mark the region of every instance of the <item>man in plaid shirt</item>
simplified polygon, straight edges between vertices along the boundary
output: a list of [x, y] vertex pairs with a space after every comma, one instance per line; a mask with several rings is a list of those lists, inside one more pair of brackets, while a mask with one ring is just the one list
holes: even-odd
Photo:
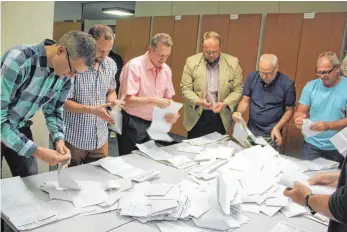
[[71, 161], [70, 166], [74, 166], [95, 161], [101, 158], [108, 156], [108, 128], [107, 123], [114, 124], [114, 120], [110, 116], [105, 108], [122, 102], [117, 100], [115, 75], [117, 71], [117, 65], [108, 55], [113, 46], [114, 38], [114, 34], [111, 28], [106, 25], [98, 24], [90, 28], [89, 33], [96, 41], [96, 61], [92, 67], [75, 77], [72, 90], [64, 106], [64, 119], [66, 126], [66, 145], [71, 151]]
[[[71, 85], [71, 80], [77, 73], [84, 72], [88, 67], [92, 65], [95, 58], [95, 42], [91, 36], [83, 32], [76, 31], [72, 31], [62, 36], [60, 40], [55, 44], [53, 40], [46, 40], [39, 44], [35, 45], [16, 46], [8, 50], [1, 59], [1, 160], [5, 156], [13, 176], [19, 176], [23, 177], [36, 174], [38, 173], [37, 162], [35, 158], [40, 158], [51, 166], [65, 161], [71, 157], [65, 154], [70, 153], [69, 149], [65, 146], [64, 139], [63, 105], [70, 91]], [[33, 142], [30, 126], [32, 123], [30, 120], [36, 112], [42, 109], [44, 114], [49, 132], [55, 144], [56, 150], [40, 147]]]

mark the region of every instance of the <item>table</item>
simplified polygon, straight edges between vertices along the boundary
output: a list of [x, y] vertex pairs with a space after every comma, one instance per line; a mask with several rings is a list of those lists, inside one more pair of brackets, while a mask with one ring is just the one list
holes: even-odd
[[[37, 232], [41, 232], [48, 231], [52, 232], [71, 231], [101, 232], [105, 231], [120, 232], [136, 231], [147, 232], [160, 232], [154, 222], [142, 223], [129, 217], [123, 217], [111, 212], [94, 215], [84, 216], [78, 216], [46, 225], [30, 231]], [[275, 226], [280, 221], [285, 221], [312, 232], [323, 232], [327, 231], [327, 227], [319, 223], [303, 217], [287, 218], [282, 214], [278, 213], [273, 217], [269, 217], [261, 213], [258, 215], [245, 212], [243, 214], [250, 218], [250, 222], [235, 230], [238, 232], [248, 232], [252, 231], [263, 232], [267, 232]], [[179, 170], [174, 168], [157, 162], [136, 154], [131, 154], [122, 157], [124, 161], [136, 167], [148, 170], [151, 169], [160, 171], [159, 178], [152, 180], [151, 183], [160, 183], [164, 182], [170, 184], [177, 184], [185, 178], [188, 174], [188, 170]], [[120, 178], [112, 175], [102, 168], [89, 165], [83, 165], [66, 169], [71, 172], [74, 178], [78, 180], [100, 181], [115, 180]], [[38, 198], [45, 201], [49, 200], [48, 194], [37, 188], [45, 181], [57, 179], [57, 171], [54, 171], [29, 177], [23, 178], [24, 182], [31, 191], [33, 191]], [[174, 149], [167, 146], [166, 150]], [[191, 220], [187, 223], [194, 224]], [[192, 153], [188, 156], [192, 159]]]

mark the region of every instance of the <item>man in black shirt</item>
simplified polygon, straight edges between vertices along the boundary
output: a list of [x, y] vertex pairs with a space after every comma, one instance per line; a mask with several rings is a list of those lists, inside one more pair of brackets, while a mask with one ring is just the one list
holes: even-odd
[[331, 219], [328, 228], [328, 232], [347, 232], [347, 164], [347, 159], [345, 158], [341, 171], [341, 172], [326, 173], [322, 173], [315, 176], [309, 179], [310, 185], [324, 185], [337, 186], [336, 191], [331, 195], [312, 195], [310, 189], [304, 185], [296, 182], [293, 189], [287, 189], [284, 191], [284, 195], [291, 198], [295, 202], [298, 204], [307, 206], [309, 210], [313, 213], [317, 212], [323, 214]]

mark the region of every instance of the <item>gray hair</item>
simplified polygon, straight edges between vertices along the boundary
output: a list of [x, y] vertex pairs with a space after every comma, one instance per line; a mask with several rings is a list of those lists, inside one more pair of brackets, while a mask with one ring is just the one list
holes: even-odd
[[96, 43], [94, 39], [88, 34], [84, 32], [78, 31], [70, 31], [62, 36], [57, 42], [56, 44], [59, 45], [63, 46], [67, 49], [71, 59], [83, 59], [85, 60], [85, 64], [89, 67], [91, 67], [94, 63], [96, 55]]
[[168, 34], [164, 33], [158, 33], [156, 34], [151, 38], [150, 45], [152, 48], [157, 48], [158, 43], [160, 42], [166, 45], [167, 46], [171, 47], [173, 46], [173, 42], [171, 38]]
[[220, 46], [222, 43], [222, 39], [221, 37], [217, 32], [213, 31], [210, 31], [206, 32], [203, 36], [202, 40], [202, 44], [204, 44], [205, 40], [212, 39], [210, 38], [217, 40], [219, 43]]
[[263, 60], [267, 60], [271, 61], [272, 65], [274, 66], [278, 65], [278, 59], [276, 55], [272, 54], [263, 54], [260, 58], [259, 62], [261, 62]]
[[326, 58], [331, 62], [332, 66], [335, 66], [340, 67], [340, 61], [336, 54], [333, 52], [325, 52], [321, 53], [318, 57], [317, 62], [318, 63], [320, 59], [325, 58]]
[[95, 24], [97, 25], [93, 25], [89, 30], [88, 34], [89, 34], [96, 40], [100, 39], [103, 35], [103, 37], [105, 40], [110, 40], [115, 39], [115, 35], [111, 27], [108, 26], [103, 24]]
[[346, 53], [343, 60], [342, 60], [341, 64], [340, 71], [343, 76], [347, 76], [347, 53]]

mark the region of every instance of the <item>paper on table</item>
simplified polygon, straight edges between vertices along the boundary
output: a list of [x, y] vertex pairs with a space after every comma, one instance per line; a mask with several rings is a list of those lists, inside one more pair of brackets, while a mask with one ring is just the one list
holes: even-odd
[[247, 128], [247, 125], [246, 125], [244, 120], [243, 119], [240, 121], [235, 123], [235, 124], [232, 136], [234, 138], [243, 146], [246, 147], [250, 147], [251, 145], [248, 140], [248, 136], [249, 136]]
[[196, 146], [191, 145], [186, 143], [181, 143], [183, 144], [179, 144], [181, 145], [177, 147], [177, 151], [181, 152], [192, 153], [198, 154], [204, 150], [204, 147]]
[[149, 184], [146, 188], [144, 194], [146, 196], [165, 196], [173, 186], [174, 185], [162, 184]]
[[260, 205], [259, 205], [255, 203], [244, 203], [240, 206], [240, 210], [243, 211], [252, 213], [257, 214], [261, 213], [260, 212]]
[[121, 109], [119, 106], [114, 106], [110, 112], [109, 113], [111, 117], [112, 117], [115, 122], [115, 124], [109, 125], [109, 128], [116, 132], [117, 133], [121, 135], [122, 133], [122, 122], [123, 124], [122, 117], [123, 119]]
[[309, 231], [300, 228], [294, 225], [289, 224], [285, 222], [281, 221], [282, 222], [277, 223], [274, 228], [269, 231], [270, 232], [307, 232]]
[[260, 208], [261, 212], [270, 217], [272, 217], [283, 207], [272, 206], [268, 206], [264, 204], [260, 206]]
[[345, 157], [346, 157], [347, 153], [347, 127], [345, 128], [333, 136], [330, 140], [334, 145], [339, 152]]
[[157, 222], [156, 224], [161, 232], [202, 232], [201, 228], [195, 227], [188, 225], [183, 222], [179, 221], [171, 222], [167, 221], [163, 221], [161, 222]]
[[136, 144], [140, 151], [144, 152], [144, 153], [154, 160], [158, 161], [165, 160], [172, 158], [172, 155], [160, 148], [155, 144], [154, 140], [151, 140], [147, 142], [142, 144]]
[[303, 215], [308, 213], [307, 209], [304, 207], [295, 203], [290, 200], [289, 201], [289, 205], [285, 207], [282, 208], [281, 211], [285, 216], [289, 218], [291, 217]]
[[229, 176], [225, 175], [219, 175], [218, 178], [218, 197], [220, 206], [224, 213], [228, 215], [232, 212], [230, 210], [231, 202], [233, 201], [238, 190], [239, 184], [238, 180], [233, 178], [229, 178]]
[[198, 218], [203, 214], [209, 210], [210, 210], [211, 206], [210, 205], [210, 197], [208, 192], [196, 192], [198, 191], [194, 192], [194, 195], [192, 199], [191, 206], [189, 210], [189, 214], [194, 217], [197, 218]]
[[[67, 165], [67, 162], [70, 160], [67, 160], [58, 167], [58, 179], [59, 187], [66, 189], [81, 189], [81, 185], [75, 180], [71, 177], [69, 173], [65, 170]], [[70, 157], [71, 159], [71, 154], [68, 154]]]
[[166, 141], [170, 142], [174, 140], [169, 136], [167, 134], [171, 129], [172, 128], [172, 124], [167, 122], [165, 119], [165, 115], [168, 114], [176, 114], [183, 105], [182, 103], [172, 102], [167, 108], [163, 109], [162, 109], [158, 107], [154, 107], [153, 112], [152, 122], [150, 126], [147, 130], [148, 135], [153, 139], [158, 140]]
[[311, 137], [317, 135], [321, 133], [321, 131], [316, 131], [311, 129], [312, 124], [314, 124], [314, 122], [313, 122], [309, 119], [304, 119], [303, 121], [302, 130], [302, 134], [306, 136], [307, 137]]
[[184, 140], [182, 142], [197, 146], [201, 146], [209, 144], [216, 143], [220, 142], [224, 140], [229, 136], [225, 135], [222, 135], [217, 132], [213, 132], [213, 133], [208, 134], [201, 137], [196, 138], [192, 139]]

